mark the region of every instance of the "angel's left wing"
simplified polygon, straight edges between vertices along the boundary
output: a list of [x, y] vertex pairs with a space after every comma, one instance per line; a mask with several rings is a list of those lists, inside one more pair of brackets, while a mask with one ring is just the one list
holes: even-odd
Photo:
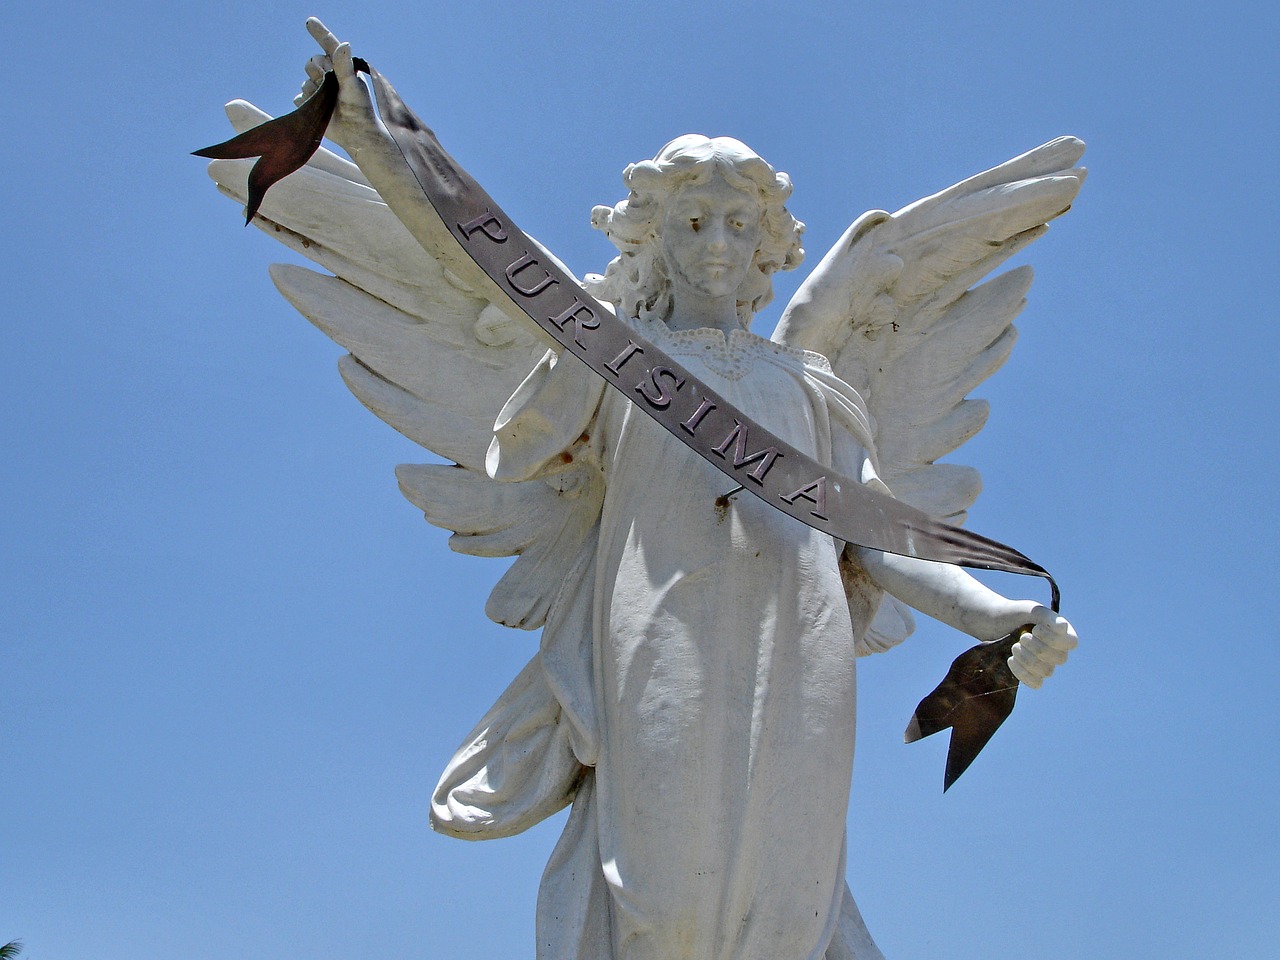
[[[306, 166], [274, 185], [253, 222], [262, 230], [330, 272], [330, 276], [293, 265], [274, 265], [270, 272], [277, 287], [295, 308], [351, 353], [338, 363], [344, 382], [367, 407], [401, 433], [454, 464], [403, 465], [397, 472], [402, 491], [435, 524], [455, 531], [449, 546], [472, 556], [518, 556], [489, 598], [485, 613], [501, 624], [531, 629], [541, 626], [567, 570], [585, 544], [603, 498], [603, 476], [587, 450], [543, 476], [520, 482], [495, 482], [484, 471], [496, 414], [544, 354], [547, 344], [533, 327], [523, 325], [453, 274], [414, 239], [352, 162], [320, 148]], [[214, 160], [209, 172], [224, 193], [243, 203], [251, 160]], [[233, 126], [240, 132], [271, 119], [249, 103], [235, 100], [226, 109]]]
[[[1007, 360], [1017, 334], [1011, 323], [1023, 307], [1033, 271], [1025, 265], [982, 283], [984, 277], [1045, 232], [1049, 221], [1069, 210], [1086, 173], [1075, 165], [1085, 150], [1081, 140], [1065, 136], [891, 214], [874, 210], [856, 220], [796, 293], [780, 321], [774, 340], [824, 354], [839, 377], [862, 393], [873, 421], [880, 475], [897, 497], [947, 522], [960, 525], [981, 489], [981, 476], [973, 467], [935, 462], [978, 433], [988, 417], [988, 405], [967, 395]], [[884, 646], [910, 632], [909, 621], [871, 645]]]

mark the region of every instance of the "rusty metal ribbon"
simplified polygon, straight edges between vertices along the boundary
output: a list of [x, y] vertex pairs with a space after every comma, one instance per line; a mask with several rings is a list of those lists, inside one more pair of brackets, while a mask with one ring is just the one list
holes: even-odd
[[[488, 195], [444, 150], [433, 133], [402, 101], [392, 86], [363, 60], [355, 58], [356, 69], [370, 75], [380, 116], [424, 195], [460, 247], [522, 313], [706, 461], [772, 507], [834, 538], [884, 552], [976, 568], [1042, 577], [1050, 583], [1053, 610], [1059, 607], [1059, 589], [1048, 571], [1014, 548], [943, 521], [830, 469], [773, 434], [699, 380], [588, 294], [578, 281], [545, 256]], [[304, 164], [317, 149], [337, 101], [338, 78], [330, 71], [317, 91], [295, 111], [195, 154], [221, 160], [260, 156], [250, 175], [246, 222], [251, 221], [269, 187]], [[1001, 717], [975, 720], [982, 730], [963, 734], [964, 712], [956, 706], [1018, 685], [1002, 659], [992, 667], [994, 649], [1011, 647], [1016, 634], [994, 644], [981, 644], [958, 659], [944, 683], [920, 704], [907, 735], [912, 740], [954, 725], [952, 754], [963, 748], [963, 765], [948, 763], [948, 787], [1013, 708], [1011, 695]], [[985, 663], [976, 687], [961, 663], [968, 657]]]

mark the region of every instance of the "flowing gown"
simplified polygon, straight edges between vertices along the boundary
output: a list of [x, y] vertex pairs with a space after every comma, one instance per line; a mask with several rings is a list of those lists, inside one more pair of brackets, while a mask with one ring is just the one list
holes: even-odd
[[[599, 524], [552, 607], [538, 656], [474, 732], [443, 777], [432, 808], [437, 827], [466, 836], [494, 836], [517, 831], [574, 797], [570, 820], [543, 877], [538, 910], [538, 960], [807, 960], [878, 957], [844, 884], [844, 836], [855, 735], [855, 644], [879, 604], [880, 593], [848, 563], [842, 577], [839, 544], [742, 492], [725, 502], [732, 483], [574, 359], [548, 356], [508, 402], [497, 422], [488, 466], [495, 479], [527, 479], [549, 470], [584, 433], [605, 474], [606, 493]], [[656, 323], [643, 325], [643, 334], [766, 428], [847, 476], [876, 484], [870, 428], [862, 398], [831, 373], [825, 358], [778, 345], [745, 331], [671, 331]]]

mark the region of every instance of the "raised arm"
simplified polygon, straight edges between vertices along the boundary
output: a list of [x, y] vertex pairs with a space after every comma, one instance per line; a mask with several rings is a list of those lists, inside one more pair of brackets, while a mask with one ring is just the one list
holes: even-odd
[[307, 20], [306, 28], [324, 52], [311, 58], [304, 67], [308, 76], [294, 102], [299, 105], [318, 91], [326, 74], [331, 71], [336, 75], [339, 86], [338, 100], [325, 135], [348, 153], [401, 220], [416, 218], [422, 205], [434, 215], [417, 185], [390, 133], [379, 118], [369, 89], [357, 75], [349, 43], [340, 41], [319, 19], [312, 17]]
[[[295, 102], [304, 101], [318, 90], [330, 70], [339, 82], [337, 101], [325, 135], [345, 149], [386, 204], [419, 244], [434, 258], [442, 262], [464, 286], [481, 293], [518, 325], [528, 321], [509, 297], [472, 258], [465, 254], [451, 227], [440, 218], [409, 160], [378, 114], [368, 87], [358, 76], [349, 43], [340, 42], [317, 18], [308, 18], [307, 29], [325, 53], [311, 58], [305, 66], [308, 76]], [[432, 174], [448, 181], [468, 181], [480, 189], [435, 139], [434, 134], [411, 115], [418, 148], [428, 145], [429, 163], [437, 168]], [[520, 231], [538, 255], [573, 277], [572, 271], [527, 232]], [[384, 77], [375, 82], [380, 103], [385, 94], [400, 103]], [[544, 344], [559, 354], [560, 348], [548, 337]]]
[[470, 259], [463, 255], [452, 235], [426, 197], [395, 141], [378, 115], [369, 89], [357, 74], [349, 43], [342, 42], [317, 18], [309, 18], [305, 26], [324, 52], [310, 59], [305, 67], [308, 76], [295, 102], [300, 103], [318, 90], [327, 72], [333, 71], [339, 83], [338, 100], [325, 135], [348, 153], [395, 215], [421, 245], [469, 282], [485, 288], [490, 283]]
[[990, 589], [960, 568], [953, 565], [889, 554], [855, 546], [860, 563], [873, 582], [909, 606], [980, 640], [995, 640], [1023, 627], [1031, 627], [1031, 632], [1014, 645], [1009, 667], [1022, 683], [1038, 689], [1055, 668], [1065, 662], [1069, 651], [1077, 647], [1077, 636], [1070, 623], [1046, 607], [1030, 600], [1010, 600]]

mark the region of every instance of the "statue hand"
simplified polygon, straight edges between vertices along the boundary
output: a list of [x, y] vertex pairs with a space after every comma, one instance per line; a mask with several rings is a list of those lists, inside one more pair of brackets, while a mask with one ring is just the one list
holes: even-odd
[[1053, 673], [1055, 667], [1065, 662], [1069, 652], [1079, 644], [1077, 634], [1069, 622], [1046, 607], [1038, 605], [1031, 610], [1030, 619], [1025, 622], [1031, 626], [1013, 646], [1011, 655], [1007, 662], [1010, 669], [1022, 683], [1038, 690], [1045, 679]]
[[349, 43], [339, 41], [319, 19], [312, 17], [306, 21], [307, 30], [325, 53], [312, 57], [305, 66], [307, 78], [294, 102], [299, 105], [318, 90], [327, 72], [333, 70], [339, 82], [338, 101], [325, 135], [351, 153], [363, 144], [388, 137], [376, 113], [369, 89], [356, 75]]

